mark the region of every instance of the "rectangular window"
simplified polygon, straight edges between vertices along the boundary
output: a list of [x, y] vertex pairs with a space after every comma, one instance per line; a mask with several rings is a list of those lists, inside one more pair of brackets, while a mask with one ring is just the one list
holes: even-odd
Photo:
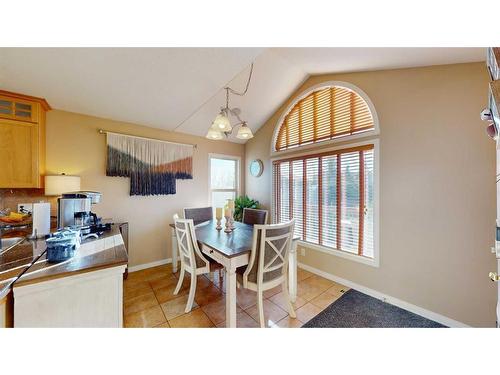
[[209, 160], [209, 172], [210, 198], [212, 207], [223, 207], [226, 202], [226, 199], [235, 199], [238, 194], [239, 170], [239, 159], [228, 156], [220, 155], [210, 155]]
[[274, 222], [282, 222], [295, 218], [295, 233], [302, 241], [370, 259], [374, 259], [374, 144], [282, 160], [273, 161], [273, 206]]

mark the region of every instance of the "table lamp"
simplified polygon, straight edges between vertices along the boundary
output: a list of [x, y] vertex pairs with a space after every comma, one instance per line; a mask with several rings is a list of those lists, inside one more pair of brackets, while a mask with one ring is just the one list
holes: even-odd
[[57, 175], [49, 175], [45, 176], [45, 195], [50, 196], [59, 196], [67, 192], [72, 192], [80, 190], [80, 176], [69, 175], [63, 174]]

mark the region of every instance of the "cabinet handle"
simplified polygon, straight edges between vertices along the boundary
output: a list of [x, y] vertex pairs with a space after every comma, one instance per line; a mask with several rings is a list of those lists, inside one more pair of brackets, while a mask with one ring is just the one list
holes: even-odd
[[500, 278], [496, 272], [490, 272], [489, 274], [489, 278], [494, 282], [499, 281]]

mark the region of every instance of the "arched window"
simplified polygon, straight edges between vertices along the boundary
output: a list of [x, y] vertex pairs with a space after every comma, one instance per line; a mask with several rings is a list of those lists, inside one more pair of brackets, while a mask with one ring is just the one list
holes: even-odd
[[357, 134], [375, 129], [374, 116], [367, 101], [355, 90], [342, 85], [327, 85], [315, 89], [296, 102], [280, 120], [275, 138], [274, 151], [281, 151], [303, 145], [310, 144], [341, 137]]
[[[294, 234], [300, 238], [301, 245], [374, 266], [379, 265], [378, 246], [378, 136], [378, 121], [376, 112], [370, 100], [361, 90], [345, 82], [331, 81], [313, 87], [299, 97], [281, 117], [275, 130], [271, 152], [273, 156], [272, 169], [273, 186], [272, 197], [272, 221], [278, 223], [295, 220]], [[317, 149], [316, 143], [339, 138], [343, 144]], [[367, 139], [353, 141], [362, 136]]]

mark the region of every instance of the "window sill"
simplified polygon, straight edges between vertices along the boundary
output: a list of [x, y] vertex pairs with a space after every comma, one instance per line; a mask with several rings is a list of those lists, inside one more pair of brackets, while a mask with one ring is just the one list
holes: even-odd
[[372, 259], [356, 255], [319, 245], [299, 240], [298, 243], [299, 246], [331, 255], [336, 256], [353, 261], [374, 267], [379, 268], [379, 260], [377, 255]]

